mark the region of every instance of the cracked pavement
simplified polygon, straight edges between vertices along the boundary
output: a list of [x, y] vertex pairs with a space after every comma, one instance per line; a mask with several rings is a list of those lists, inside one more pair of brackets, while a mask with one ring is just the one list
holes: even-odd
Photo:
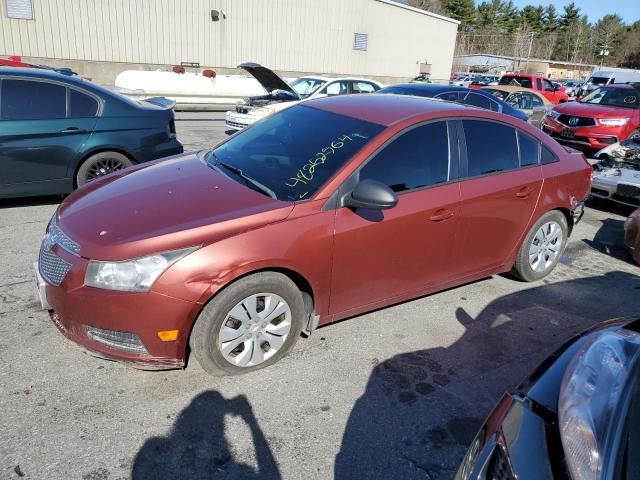
[[[193, 360], [184, 371], [146, 372], [91, 357], [63, 337], [39, 308], [32, 270], [44, 229], [59, 200], [54, 197], [0, 202], [0, 394], [3, 427], [0, 431], [0, 479], [71, 479], [104, 480], [162, 478], [206, 479], [217, 478], [350, 479], [354, 478], [417, 479], [451, 478], [477, 428], [504, 391], [513, 388], [538, 363], [570, 337], [599, 320], [640, 313], [640, 267], [633, 264], [622, 245], [622, 222], [631, 209], [603, 203], [589, 205], [583, 220], [576, 228], [559, 266], [545, 281], [528, 284], [497, 276], [323, 327], [298, 343], [290, 355], [272, 368], [244, 376], [218, 379], [207, 376]], [[210, 145], [225, 136], [221, 113], [178, 114], [177, 133], [188, 149]]]

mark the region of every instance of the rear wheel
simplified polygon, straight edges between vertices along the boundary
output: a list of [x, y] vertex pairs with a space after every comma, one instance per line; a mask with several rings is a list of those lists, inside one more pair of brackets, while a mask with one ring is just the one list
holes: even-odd
[[243, 374], [263, 368], [276, 362], [289, 352], [297, 340], [302, 330], [305, 310], [302, 295], [294, 283], [283, 274], [272, 272], [262, 272], [244, 278], [230, 285], [213, 298], [203, 310], [196, 321], [190, 339], [190, 346], [200, 365], [209, 373], [216, 376]]
[[94, 179], [107, 175], [116, 171], [121, 170], [132, 165], [132, 162], [124, 155], [120, 153], [111, 151], [105, 151], [93, 155], [88, 158], [81, 164], [76, 177], [77, 186], [79, 187]]
[[565, 216], [560, 212], [556, 210], [547, 213], [540, 218], [528, 233], [518, 253], [513, 273], [520, 279], [529, 282], [539, 280], [547, 276], [556, 266], [566, 246], [568, 238], [568, 225]]

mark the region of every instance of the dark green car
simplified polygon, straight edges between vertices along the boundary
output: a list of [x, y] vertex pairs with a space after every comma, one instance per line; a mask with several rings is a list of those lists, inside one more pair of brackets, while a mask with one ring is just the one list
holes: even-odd
[[76, 76], [41, 69], [13, 68], [0, 68], [0, 198], [69, 193], [75, 188], [93, 179], [134, 164], [181, 153], [183, 149], [175, 134], [173, 102], [160, 98], [136, 102]]

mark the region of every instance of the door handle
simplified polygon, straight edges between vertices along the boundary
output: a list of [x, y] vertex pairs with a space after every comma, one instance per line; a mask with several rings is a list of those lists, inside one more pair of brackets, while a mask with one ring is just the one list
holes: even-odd
[[441, 209], [437, 211], [430, 218], [431, 221], [438, 222], [446, 220], [454, 216], [454, 212], [450, 210]]
[[75, 134], [86, 133], [86, 130], [75, 127], [70, 127], [66, 129], [59, 132], [62, 134]]
[[516, 195], [518, 198], [522, 198], [524, 199], [528, 197], [532, 192], [532, 189], [525, 187], [516, 193]]

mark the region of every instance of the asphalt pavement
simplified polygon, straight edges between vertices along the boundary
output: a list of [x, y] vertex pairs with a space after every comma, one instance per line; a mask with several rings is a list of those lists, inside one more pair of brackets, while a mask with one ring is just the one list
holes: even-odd
[[[623, 220], [632, 210], [605, 203], [591, 204], [574, 232], [559, 266], [547, 279], [529, 285], [499, 275], [320, 328], [308, 338], [300, 340], [290, 355], [271, 368], [240, 377], [211, 378], [192, 360], [184, 371], [147, 372], [88, 356], [58, 332], [38, 304], [32, 268], [46, 224], [60, 200], [58, 197], [0, 201], [0, 437], [0, 478], [109, 480], [128, 479], [360, 479], [450, 479], [481, 422], [504, 391], [512, 388], [538, 363], [571, 336], [601, 320], [640, 313], [640, 267], [634, 265], [622, 245]], [[188, 149], [210, 147], [226, 136], [222, 113], [178, 113], [178, 136]]]

